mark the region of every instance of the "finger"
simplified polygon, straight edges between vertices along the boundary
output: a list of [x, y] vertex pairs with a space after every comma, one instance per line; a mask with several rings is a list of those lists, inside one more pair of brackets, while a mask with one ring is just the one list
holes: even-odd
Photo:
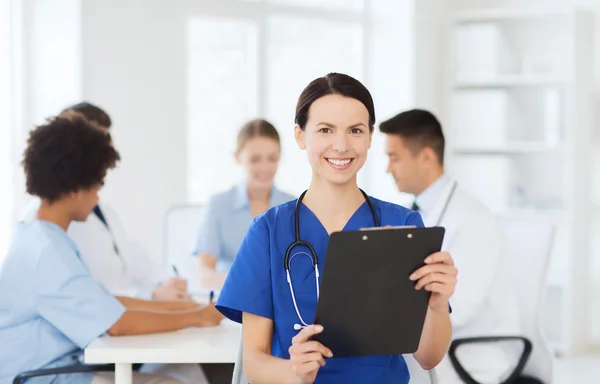
[[449, 265], [454, 265], [454, 262], [451, 256], [448, 252], [437, 252], [427, 257], [424, 261], [426, 264], [441, 263]]
[[418, 280], [415, 286], [415, 290], [419, 290], [425, 286], [432, 283], [437, 283], [450, 284], [454, 282], [456, 278], [444, 274], [436, 273], [431, 273]]
[[315, 341], [308, 341], [300, 344], [293, 345], [294, 353], [306, 353], [317, 352], [324, 356], [332, 357], [332, 351], [326, 347], [322, 343]]
[[293, 355], [290, 357], [292, 361], [296, 364], [303, 364], [315, 361], [316, 362], [317, 362], [322, 366], [323, 366], [325, 361], [322, 354], [318, 352], [314, 352], [310, 353], [307, 353], [303, 354]]
[[427, 284], [424, 288], [424, 290], [434, 293], [451, 296], [453, 292], [453, 289], [451, 285], [434, 282], [436, 283]]
[[296, 366], [296, 371], [298, 376], [303, 376], [310, 375], [319, 370], [321, 366], [322, 365], [318, 362], [315, 361], [307, 363]]
[[323, 327], [320, 325], [312, 325], [310, 326], [302, 329], [297, 335], [292, 338], [292, 344], [298, 344], [306, 342], [310, 337], [323, 331]]
[[454, 266], [442, 264], [434, 264], [428, 265], [420, 268], [412, 274], [410, 275], [409, 279], [414, 281], [422, 278], [423, 277], [432, 273], [437, 273], [452, 276], [457, 276], [458, 272]]

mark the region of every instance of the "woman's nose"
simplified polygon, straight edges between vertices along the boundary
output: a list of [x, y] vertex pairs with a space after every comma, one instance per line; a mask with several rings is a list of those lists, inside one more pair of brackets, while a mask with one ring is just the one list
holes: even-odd
[[347, 135], [343, 133], [341, 133], [336, 135], [333, 147], [334, 150], [340, 152], [345, 152], [348, 150]]

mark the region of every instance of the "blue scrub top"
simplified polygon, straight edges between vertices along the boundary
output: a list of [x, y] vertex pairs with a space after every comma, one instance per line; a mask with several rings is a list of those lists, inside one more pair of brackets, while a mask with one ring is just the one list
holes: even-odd
[[[252, 217], [246, 183], [235, 186], [227, 191], [217, 194], [210, 198], [204, 206], [195, 247], [193, 254], [204, 253], [214, 255], [219, 259], [215, 269], [219, 272], [227, 274], [252, 221]], [[273, 187], [271, 192], [270, 207], [274, 207], [294, 199], [294, 197]]]
[[[241, 322], [243, 311], [274, 320], [274, 331], [272, 343], [272, 356], [289, 359], [288, 351], [292, 338], [299, 332], [292, 328], [299, 320], [292, 301], [283, 263], [286, 250], [294, 240], [294, 212], [296, 204], [295, 200], [266, 211], [254, 220], [240, 248], [217, 302], [217, 309], [232, 321]], [[409, 374], [405, 361], [401, 355], [371, 356], [352, 358], [329, 358], [326, 365], [320, 369], [315, 383], [400, 384], [409, 382]], [[300, 255], [291, 262], [290, 271], [295, 295], [300, 312], [305, 321], [312, 322], [316, 308], [315, 272], [309, 257]], [[300, 208], [300, 239], [310, 242], [316, 252], [321, 274], [329, 238], [327, 231], [309, 208], [302, 204]], [[376, 213], [382, 226], [424, 225], [418, 213], [394, 204], [371, 198]], [[347, 223], [344, 230], [354, 230], [375, 225], [368, 203], [364, 202]], [[292, 256], [301, 252], [309, 252], [307, 248], [299, 246], [294, 248]]]
[[[94, 280], [81, 260], [76, 246], [63, 229], [52, 223], [43, 220], [17, 226], [8, 255], [0, 268], [0, 383], [11, 383], [15, 375], [24, 371], [70, 365], [77, 363], [82, 351], [92, 340], [106, 332], [124, 313], [125, 309], [103, 286]], [[34, 378], [34, 383], [72, 383], [83, 384], [92, 382], [93, 373], [73, 374]]]

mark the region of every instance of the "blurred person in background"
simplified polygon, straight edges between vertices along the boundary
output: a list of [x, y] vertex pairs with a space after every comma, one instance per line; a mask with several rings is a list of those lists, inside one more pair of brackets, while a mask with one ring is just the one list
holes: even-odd
[[[195, 326], [217, 326], [223, 317], [212, 305], [200, 305], [191, 300], [165, 301], [144, 300], [112, 294], [92, 276], [77, 245], [68, 235], [67, 230], [72, 222], [85, 221], [98, 204], [98, 192], [103, 185], [107, 171], [115, 167], [120, 157], [107, 130], [91, 123], [81, 116], [74, 113], [53, 118], [30, 133], [22, 163], [25, 171], [27, 192], [41, 200], [34, 219], [17, 226], [8, 255], [0, 270], [0, 382], [7, 383], [20, 373], [33, 370], [59, 368], [80, 364], [84, 348], [96, 338], [104, 334], [119, 336], [163, 332]], [[195, 364], [159, 365], [143, 365], [141, 372], [134, 374], [134, 383], [207, 383], [201, 368]], [[54, 383], [101, 384], [114, 382], [114, 372], [59, 374], [54, 373], [27, 380], [33, 383]]]
[[280, 137], [275, 127], [269, 122], [263, 119], [255, 119], [244, 124], [238, 132], [235, 159], [246, 171], [245, 181], [224, 192], [212, 196], [204, 206], [194, 253], [199, 258], [201, 282], [206, 287], [220, 289], [229, 270], [253, 218], [272, 207], [291, 201], [294, 197], [277, 189], [274, 185], [274, 180], [280, 160], [281, 150]]
[[[520, 335], [519, 317], [515, 294], [511, 289], [509, 263], [505, 261], [504, 248], [504, 235], [492, 212], [482, 203], [462, 189], [444, 170], [444, 155], [445, 141], [440, 122], [428, 111], [415, 109], [401, 113], [380, 124], [380, 131], [386, 135], [386, 150], [389, 160], [387, 172], [392, 175], [400, 191], [415, 195], [412, 209], [420, 212], [426, 226], [443, 226], [446, 230], [442, 250], [451, 253], [460, 272], [452, 302], [453, 339], [483, 336]], [[497, 383], [514, 368], [518, 359], [517, 351], [499, 343], [495, 345], [464, 345], [457, 349], [457, 358], [470, 375], [480, 383]], [[436, 369], [440, 384], [461, 383], [447, 355]]]
[[[166, 300], [174, 300], [189, 299], [187, 281], [177, 277], [170, 277], [166, 275], [143, 249], [140, 244], [130, 239], [117, 213], [110, 205], [103, 201], [99, 201], [86, 221], [72, 223], [68, 229], [69, 236], [76, 244], [83, 260], [93, 277], [107, 288], [109, 292], [115, 295], [136, 297], [145, 299]], [[81, 102], [64, 109], [60, 114], [80, 114], [89, 121], [96, 124], [108, 132], [112, 124], [111, 118], [104, 110], [95, 105], [85, 102]], [[23, 220], [28, 221], [34, 219], [40, 202], [36, 199], [27, 210]]]

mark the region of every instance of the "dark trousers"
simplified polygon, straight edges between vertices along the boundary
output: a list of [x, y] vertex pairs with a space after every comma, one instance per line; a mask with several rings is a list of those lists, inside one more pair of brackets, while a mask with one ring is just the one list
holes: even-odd
[[234, 364], [228, 363], [223, 363], [219, 364], [200, 364], [210, 384], [231, 384], [232, 379], [233, 375]]

